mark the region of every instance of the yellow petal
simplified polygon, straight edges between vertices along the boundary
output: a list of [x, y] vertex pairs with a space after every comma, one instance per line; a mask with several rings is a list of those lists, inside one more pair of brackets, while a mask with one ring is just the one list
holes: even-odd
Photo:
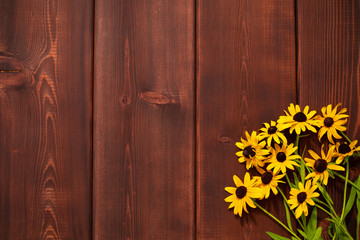
[[327, 131], [327, 128], [325, 127], [323, 127], [319, 130], [318, 134], [319, 142], [320, 140]]
[[233, 187], [226, 187], [225, 189], [228, 193], [233, 194], [235, 194], [237, 188]]
[[255, 204], [253, 202], [249, 197], [245, 197], [245, 200], [248, 205], [253, 208], [256, 208]]
[[250, 175], [247, 171], [245, 174], [244, 180], [244, 184], [245, 186], [249, 186], [250, 184]]
[[311, 181], [307, 181], [305, 185], [305, 189], [303, 190], [308, 191], [311, 187]]
[[325, 171], [323, 177], [323, 184], [326, 185], [327, 185], [328, 181], [328, 173], [329, 172]]
[[312, 126], [308, 124], [307, 123], [307, 128], [311, 131], [315, 133], [317, 132], [316, 129]]
[[295, 115], [296, 114], [296, 110], [295, 109], [294, 104], [291, 103], [289, 107], [288, 106], [288, 110], [291, 115]]
[[243, 183], [240, 179], [240, 178], [235, 175], [233, 177], [234, 182], [237, 188], [238, 187], [244, 185]]
[[314, 206], [315, 204], [315, 202], [311, 199], [307, 198], [309, 199], [306, 199], [306, 203], [308, 203], [310, 205]]
[[233, 208], [236, 204], [235, 200], [234, 202], [231, 202], [231, 203], [228, 208], [228, 209]]
[[224, 199], [225, 201], [226, 202], [232, 202], [236, 200], [238, 198], [234, 195], [231, 195]]
[[302, 216], [303, 211], [301, 207], [299, 206], [295, 211], [295, 216], [296, 218], [300, 218], [301, 214]]
[[316, 111], [314, 110], [310, 112], [307, 116], [308, 119], [311, 119], [316, 113]]
[[345, 170], [345, 168], [341, 166], [333, 164], [330, 164], [326, 167], [332, 170], [343, 171]]
[[304, 191], [304, 186], [301, 181], [300, 183], [299, 181], [299, 189], [300, 191]]
[[305, 107], [303, 111], [304, 114], [307, 115], [309, 110], [309, 106], [308, 105], [306, 106]]
[[314, 160], [316, 160], [320, 158], [319, 155], [317, 155], [314, 151], [310, 150], [308, 150], [308, 152]]
[[242, 206], [241, 201], [238, 201], [237, 208], [238, 206], [238, 213], [240, 217], [242, 216], [243, 204]]
[[331, 116], [332, 106], [330, 103], [327, 107], [327, 113], [329, 116], [330, 114]]
[[308, 214], [308, 208], [306, 204], [306, 202], [304, 202], [300, 205], [302, 205], [303, 211], [305, 216], [309, 215]]

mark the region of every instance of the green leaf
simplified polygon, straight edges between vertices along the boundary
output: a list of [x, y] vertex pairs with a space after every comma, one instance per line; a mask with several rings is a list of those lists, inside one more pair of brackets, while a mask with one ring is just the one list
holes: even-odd
[[289, 228], [290, 229], [292, 230], [291, 222], [290, 213], [287, 203], [285, 199], [283, 199], [284, 207], [286, 212], [286, 216], [287, 224]]
[[307, 235], [306, 234], [306, 233], [299, 229], [297, 229], [300, 234], [306, 239], [308, 239]]
[[298, 186], [299, 180], [297, 175], [294, 171], [293, 173], [294, 179], [294, 183], [297, 187]]
[[302, 183], [304, 184], [305, 178], [305, 163], [302, 159], [301, 161], [300, 170], [300, 175]]
[[[346, 206], [344, 212], [344, 217], [342, 218], [346, 219], [345, 218], [352, 208], [354, 204], [357, 192], [357, 189], [355, 187], [351, 187], [351, 189], [349, 197], [347, 201]], [[358, 180], [357, 180], [353, 183], [357, 184]]]
[[338, 224], [338, 221], [335, 219], [329, 218], [327, 218], [325, 219], [335, 224]]
[[[328, 171], [329, 175], [332, 179], [335, 179], [335, 177], [333, 173], [333, 171]], [[334, 164], [330, 164], [328, 165], [332, 165]]]
[[291, 239], [292, 240], [298, 240], [298, 239], [292, 236]]
[[319, 226], [316, 230], [314, 236], [310, 239], [314, 240], [318, 240], [322, 239], [321, 235], [322, 231], [322, 228], [320, 227]]
[[319, 187], [319, 188], [322, 194], [327, 200], [328, 201], [332, 204], [330, 205], [333, 205], [333, 203], [332, 199], [324, 187], [320, 186]]
[[317, 209], [315, 206], [312, 211], [312, 213], [310, 217], [307, 225], [306, 228], [307, 235], [309, 236], [309, 239], [312, 239], [314, 235], [316, 230], [317, 230]]
[[333, 237], [333, 235], [331, 231], [334, 226], [334, 223], [330, 223], [330, 225], [328, 227], [328, 234], [332, 239]]
[[266, 232], [272, 239], [277, 240], [290, 240], [290, 239], [276, 234], [271, 232]]
[[345, 228], [346, 232], [347, 230], [346, 225], [344, 225], [344, 223], [335, 222], [334, 226], [334, 230], [336, 234], [336, 239], [345, 240], [353, 240], [353, 239], [348, 237], [346, 233], [341, 229], [341, 224], [343, 228]]

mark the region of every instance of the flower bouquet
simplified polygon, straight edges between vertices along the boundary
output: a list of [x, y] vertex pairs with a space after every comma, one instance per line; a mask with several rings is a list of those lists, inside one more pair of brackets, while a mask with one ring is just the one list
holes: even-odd
[[[236, 187], [226, 187], [225, 190], [231, 195], [225, 198], [225, 201], [230, 203], [229, 208], [233, 208], [234, 214], [241, 217], [244, 211], [248, 213], [247, 205], [252, 208], [257, 207], [279, 224], [291, 235], [291, 239], [310, 239], [315, 240], [322, 239], [322, 229], [317, 222], [318, 211], [322, 211], [327, 217], [330, 224], [327, 228], [327, 234], [333, 239], [354, 239], [347, 228], [346, 217], [356, 202], [357, 214], [357, 220], [356, 239], [359, 239], [360, 207], [360, 181], [357, 177], [353, 182], [349, 178], [350, 162], [358, 160], [360, 147], [356, 147], [357, 141], [351, 141], [345, 133], [348, 117], [346, 108], [340, 109], [340, 104], [334, 107], [330, 105], [321, 108], [321, 115], [317, 115], [315, 110], [309, 112], [309, 105], [302, 110], [298, 105], [290, 104], [284, 116], [280, 116], [276, 122], [264, 123], [264, 127], [251, 133], [245, 132], [245, 138], [235, 144], [240, 149], [236, 154], [240, 163], [245, 163], [247, 170], [254, 169], [253, 174], [246, 172], [242, 181], [237, 175], [232, 176]], [[269, 198], [273, 194], [282, 196], [286, 215], [286, 223], [282, 222], [261, 206], [261, 200]], [[341, 212], [335, 210], [332, 198], [328, 192], [327, 188], [329, 180], [344, 182], [343, 197]], [[290, 239], [270, 232], [266, 232], [272, 239], [279, 240]], [[280, 187], [281, 183], [288, 186], [289, 192], [285, 191]], [[317, 135], [315, 143], [308, 140]], [[310, 149], [305, 145], [312, 142]]]

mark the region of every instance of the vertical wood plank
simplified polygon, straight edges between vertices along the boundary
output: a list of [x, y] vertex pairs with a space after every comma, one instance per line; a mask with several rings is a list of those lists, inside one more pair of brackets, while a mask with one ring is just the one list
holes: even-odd
[[93, 6], [91, 1], [54, 0], [50, 1], [5, 0], [0, 2], [0, 156], [0, 239], [80, 239], [87, 240], [91, 238], [91, 165], [92, 51], [92, 18]]
[[[351, 139], [360, 139], [360, 107], [359, 103], [360, 93], [360, 64], [359, 60], [360, 48], [360, 2], [355, 0], [343, 1], [328, 0], [314, 1], [304, 0], [306, 1], [297, 1], [298, 17], [298, 40], [299, 52], [298, 65], [299, 87], [299, 101], [301, 105], [309, 105], [320, 112], [322, 106], [329, 104], [343, 103], [343, 107], [347, 107], [350, 115], [350, 119], [348, 123], [348, 134]], [[339, 184], [331, 185], [335, 204], [335, 208], [341, 211], [343, 190], [339, 189]], [[356, 224], [356, 220], [349, 221], [351, 229], [355, 235]]]
[[[235, 217], [231, 210], [227, 211], [228, 204], [223, 201], [227, 196], [224, 187], [233, 185], [232, 176], [236, 174], [243, 177], [246, 169], [237, 162], [235, 142], [239, 141], [245, 130], [251, 131], [259, 129], [262, 123], [277, 119], [290, 102], [294, 102], [296, 92], [295, 35], [294, 2], [289, 0], [285, 1], [251, 1], [241, 0], [205, 1], [197, 0], [197, 100], [198, 104], [197, 125], [197, 235], [199, 239], [265, 239], [267, 230], [283, 235], [288, 234], [258, 209], [251, 210], [249, 215], [245, 214], [242, 218]], [[261, 203], [270, 211], [285, 221], [284, 210], [280, 198], [275, 205], [267, 200]]]
[[194, 123], [194, 45], [194, 2], [175, 0], [128, 0], [124, 1], [110, 0], [98, 0], [96, 2], [95, 37], [94, 149], [94, 240], [109, 239], [192, 239], [194, 235]]

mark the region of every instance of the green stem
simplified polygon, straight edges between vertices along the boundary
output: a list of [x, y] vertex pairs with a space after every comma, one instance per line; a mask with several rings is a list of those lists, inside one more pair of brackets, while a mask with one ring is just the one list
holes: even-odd
[[342, 136], [349, 142], [347, 143], [351, 143], [351, 141], [345, 133], [341, 131], [339, 131]]
[[279, 220], [269, 212], [263, 208], [258, 204], [255, 202], [253, 203], [260, 209], [274, 220], [290, 233], [296, 238], [296, 239], [301, 240], [294, 232], [287, 227]]
[[338, 225], [344, 234], [345, 233], [348, 237], [348, 238], [353, 240], [354, 239], [348, 231], [348, 228], [347, 230], [346, 225], [342, 225], [344, 224], [338, 222], [339, 225]]
[[[327, 197], [324, 196], [325, 202], [326, 200], [327, 205], [330, 209], [333, 214], [333, 216], [337, 216], [337, 214], [331, 203], [328, 201]], [[317, 183], [318, 188], [320, 191], [321, 193], [320, 187], [322, 187], [318, 184], [320, 183]], [[337, 217], [334, 218], [337, 219]]]
[[297, 149], [295, 152], [298, 156], [299, 154], [299, 141], [300, 135], [298, 134], [296, 134], [296, 138], [295, 143], [294, 145], [298, 148]]
[[[357, 188], [357, 191], [360, 191], [360, 190], [357, 186], [357, 185], [353, 183], [353, 182], [348, 179], [348, 183], [353, 186], [356, 190]], [[335, 175], [340, 178], [344, 180], [346, 180], [346, 178], [340, 174], [334, 171], [333, 170], [334, 175]]]
[[306, 217], [303, 213], [301, 216], [301, 220], [302, 220], [304, 226], [307, 226]]
[[287, 180], [287, 182], [290, 188], [292, 188], [293, 185], [290, 180], [287, 174], [285, 174], [285, 176]]
[[[329, 215], [329, 216], [334, 218], [334, 216], [327, 210], [321, 206], [320, 205], [316, 205], [316, 207], [317, 207]], [[313, 200], [316, 202], [318, 202], [317, 199], [314, 198]], [[321, 202], [321, 201], [318, 203], [320, 203], [325, 204]]]
[[332, 239], [333, 240], [335, 240], [336, 236], [336, 233], [334, 233], [334, 235]]
[[304, 231], [305, 229], [303, 225], [300, 221], [301, 220], [297, 219], [294, 211], [290, 209], [290, 205], [288, 204], [287, 199], [285, 195], [279, 187], [277, 187], [278, 190], [282, 196], [286, 203], [289, 208], [290, 212], [291, 211], [295, 218], [298, 222], [300, 226], [301, 226]]
[[343, 221], [346, 203], [347, 191], [347, 186], [349, 174], [349, 161], [346, 161], [346, 173], [345, 184], [344, 189], [343, 204], [342, 213], [340, 219], [340, 223], [344, 222]]

